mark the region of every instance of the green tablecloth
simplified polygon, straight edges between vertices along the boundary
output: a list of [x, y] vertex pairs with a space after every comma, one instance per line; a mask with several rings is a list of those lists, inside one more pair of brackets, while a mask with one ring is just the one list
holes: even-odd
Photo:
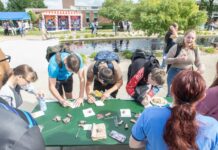
[[[46, 146], [59, 146], [94, 145], [115, 145], [120, 143], [108, 136], [111, 130], [114, 130], [125, 135], [127, 137], [126, 141], [121, 144], [128, 144], [129, 137], [131, 133], [131, 129], [134, 123], [129, 122], [131, 118], [136, 119], [135, 114], [143, 111], [144, 107], [138, 104], [134, 101], [126, 100], [113, 99], [113, 100], [105, 100], [105, 106], [98, 107], [94, 104], [90, 104], [86, 103], [82, 106], [74, 109], [70, 108], [65, 108], [61, 106], [58, 102], [53, 102], [47, 103], [47, 109], [44, 116], [42, 116], [36, 119], [39, 125], [43, 126], [42, 134], [46, 144]], [[88, 124], [97, 123], [105, 123], [107, 135], [107, 139], [103, 140], [96, 141], [92, 141], [91, 136], [91, 131], [84, 131], [81, 127], [77, 127], [80, 120], [85, 120]], [[117, 127], [115, 126], [114, 119], [97, 119], [96, 116], [93, 116], [85, 118], [82, 110], [88, 108], [92, 108], [96, 114], [100, 114], [98, 113], [105, 114], [111, 111], [112, 115], [110, 116], [116, 116], [120, 119], [124, 121], [124, 123]], [[60, 115], [64, 119], [69, 112], [73, 117], [72, 121], [66, 125], [62, 122], [56, 122], [52, 120], [56, 115]], [[130, 109], [133, 117], [129, 118], [120, 118], [120, 109]], [[128, 123], [129, 129], [125, 130], [124, 126], [125, 123]], [[77, 138], [76, 137], [77, 131], [78, 133], [78, 128], [81, 128]], [[39, 106], [37, 106], [34, 111], [39, 110]]]

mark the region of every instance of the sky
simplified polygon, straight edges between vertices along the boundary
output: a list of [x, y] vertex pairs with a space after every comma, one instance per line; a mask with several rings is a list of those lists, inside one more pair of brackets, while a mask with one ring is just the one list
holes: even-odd
[[[75, 0], [76, 5], [83, 6], [99, 6], [105, 1], [103, 0]], [[44, 0], [45, 5], [49, 7], [47, 8], [56, 9], [61, 9], [62, 7], [62, 0]], [[9, 0], [0, 0], [4, 3], [5, 3]], [[139, 1], [137, 0], [132, 0], [135, 1]]]

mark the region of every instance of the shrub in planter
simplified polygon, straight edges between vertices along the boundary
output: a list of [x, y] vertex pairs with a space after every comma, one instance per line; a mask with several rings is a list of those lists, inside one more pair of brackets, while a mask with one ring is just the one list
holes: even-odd
[[123, 50], [122, 56], [127, 59], [131, 59], [131, 58], [133, 54], [133, 52], [129, 50], [125, 50], [124, 52]]
[[88, 57], [93, 58], [97, 55], [97, 52], [94, 52]]

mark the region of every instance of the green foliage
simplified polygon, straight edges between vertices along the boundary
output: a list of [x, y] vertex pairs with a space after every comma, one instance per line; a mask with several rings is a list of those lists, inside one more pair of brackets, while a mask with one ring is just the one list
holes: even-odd
[[44, 8], [46, 7], [43, 0], [8, 0], [7, 6], [7, 10], [10, 11], [25, 11], [25, 8]]
[[63, 35], [59, 37], [60, 40], [64, 40], [65, 39], [64, 35]]
[[133, 54], [133, 52], [129, 50], [126, 50], [122, 52], [122, 56], [126, 59], [131, 59], [131, 58]]
[[100, 29], [113, 29], [113, 24], [99, 24], [99, 26], [103, 27]]
[[133, 26], [137, 29], [140, 29], [146, 31], [148, 35], [156, 34], [161, 35], [162, 35], [166, 32], [169, 27], [173, 22], [177, 22], [179, 25], [179, 29], [185, 30], [191, 28], [195, 28], [200, 25], [201, 25], [205, 22], [207, 17], [205, 11], [199, 11], [198, 6], [195, 1], [191, 0], [157, 0], [153, 1], [149, 0], [141, 0], [136, 6], [131, 14], [131, 21], [133, 22]]
[[88, 62], [87, 61], [87, 56], [84, 54], [80, 53], [81, 56], [84, 63]]
[[132, 7], [132, 3], [131, 0], [105, 0], [105, 1], [102, 6], [100, 10], [99, 9], [99, 14], [104, 17], [109, 19], [113, 21], [117, 24], [119, 21], [123, 20], [127, 20], [129, 17], [129, 13], [130, 15], [129, 11], [130, 11]]
[[202, 10], [206, 10], [208, 13], [209, 20], [210, 20], [212, 16], [212, 12], [215, 11], [217, 11], [218, 10], [218, 6], [214, 4], [215, 0], [200, 0], [199, 9]]
[[154, 53], [155, 57], [162, 57], [163, 56], [163, 52], [157, 51], [159, 52], [156, 52]]
[[97, 55], [97, 52], [94, 52], [88, 57], [93, 58]]
[[0, 2], [0, 11], [5, 11], [4, 5], [3, 4], [1, 0]]
[[31, 20], [33, 23], [37, 21], [38, 19], [37, 15], [33, 12], [31, 11], [28, 12], [28, 13], [31, 19]]
[[201, 48], [201, 50], [207, 53], [215, 53], [216, 49], [215, 51], [215, 48], [211, 47], [203, 47], [205, 48]]

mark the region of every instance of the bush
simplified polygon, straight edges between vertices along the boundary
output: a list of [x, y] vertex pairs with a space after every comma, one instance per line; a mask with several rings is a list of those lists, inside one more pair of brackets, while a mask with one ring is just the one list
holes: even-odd
[[125, 50], [124, 52], [123, 50], [122, 56], [126, 59], [131, 59], [131, 58], [133, 54], [133, 52], [129, 50]]
[[215, 52], [215, 48], [211, 47], [207, 47], [209, 48], [205, 48], [204, 51], [208, 53], [214, 53]]
[[80, 53], [81, 56], [84, 63], [88, 62], [87, 61], [87, 56], [84, 54]]
[[64, 40], [65, 38], [63, 35], [59, 37], [60, 40]]
[[97, 52], [94, 52], [88, 57], [93, 58], [97, 55]]
[[113, 24], [101, 24], [98, 26], [103, 27], [100, 29], [113, 29]]

